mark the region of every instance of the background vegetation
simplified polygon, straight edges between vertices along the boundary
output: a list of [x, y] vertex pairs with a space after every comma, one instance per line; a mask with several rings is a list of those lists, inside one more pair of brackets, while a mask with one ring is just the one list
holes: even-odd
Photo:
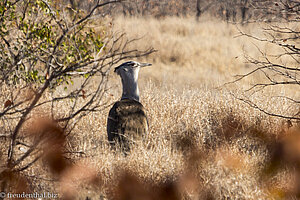
[[[45, 192], [58, 193], [61, 198], [70, 199], [285, 199], [296, 199], [300, 196], [299, 105], [299, 1], [285, 1], [135, 1], [112, 3], [93, 1], [50, 2], [46, 1], [1, 1], [1, 58], [0, 101], [3, 105], [0, 111], [0, 125], [1, 155], [0, 182], [2, 191], [20, 193]], [[110, 105], [120, 98], [121, 90], [119, 77], [113, 74], [111, 68], [128, 59], [151, 62], [154, 66], [141, 70], [140, 79], [141, 101], [146, 108], [150, 124], [150, 130], [145, 140], [137, 143], [129, 156], [125, 157], [117, 151], [113, 152], [109, 147], [106, 134], [106, 120]]]

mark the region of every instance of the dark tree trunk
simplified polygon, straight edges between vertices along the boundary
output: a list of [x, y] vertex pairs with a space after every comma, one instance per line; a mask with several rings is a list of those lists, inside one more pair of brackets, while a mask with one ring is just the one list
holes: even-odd
[[197, 21], [198, 21], [202, 13], [201, 6], [200, 4], [201, 0], [197, 0], [196, 7], [196, 17]]
[[245, 20], [246, 22], [246, 18], [247, 8], [246, 7], [241, 7], [241, 12], [242, 22], [244, 25]]

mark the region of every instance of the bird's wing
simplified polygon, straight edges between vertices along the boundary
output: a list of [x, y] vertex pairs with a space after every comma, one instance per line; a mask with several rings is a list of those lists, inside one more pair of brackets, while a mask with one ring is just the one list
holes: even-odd
[[147, 133], [148, 129], [148, 123], [144, 108], [140, 102], [133, 100], [128, 99], [124, 99], [115, 103], [111, 109], [109, 113], [107, 124], [107, 129], [108, 137], [109, 141], [113, 141], [117, 138], [119, 141], [123, 139], [119, 137], [133, 137], [143, 135]]
[[110, 110], [109, 113], [107, 121], [107, 130], [108, 138], [109, 142], [113, 142], [118, 133], [119, 125], [120, 124], [119, 121], [118, 113], [116, 111], [117, 106], [118, 108], [118, 103], [120, 102], [116, 102]]
[[117, 111], [120, 121], [123, 132], [126, 136], [132, 137], [141, 136], [147, 133], [148, 129], [148, 126], [147, 119], [143, 105], [139, 102], [134, 100], [127, 99], [125, 100], [121, 100], [122, 104], [121, 102], [119, 106], [117, 109]]

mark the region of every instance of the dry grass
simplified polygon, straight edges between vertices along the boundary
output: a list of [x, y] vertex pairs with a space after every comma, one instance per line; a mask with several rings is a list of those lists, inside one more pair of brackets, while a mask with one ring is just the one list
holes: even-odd
[[[257, 47], [262, 51], [272, 55], [280, 50], [274, 45], [264, 43], [260, 43], [249, 38], [240, 36], [239, 30], [260, 37], [266, 36], [261, 28], [268, 24], [249, 24], [244, 26], [231, 24], [214, 19], [207, 18], [203, 17], [199, 23], [193, 18], [185, 18], [167, 17], [159, 20], [152, 18], [124, 18], [120, 17], [115, 19], [115, 24], [114, 29], [117, 31], [123, 31], [127, 33], [130, 38], [143, 38], [135, 43], [136, 47], [144, 48], [152, 46], [159, 51], [143, 59], [154, 64], [155, 70], [150, 69], [143, 73], [147, 77], [151, 77], [155, 83], [161, 84], [178, 82], [182, 85], [202, 85], [217, 86], [233, 79], [233, 76], [239, 74], [247, 72], [252, 65], [246, 63], [244, 58], [245, 54], [257, 58], [261, 57]], [[298, 25], [294, 23], [284, 24], [282, 26], [289, 26], [296, 30]], [[255, 80], [247, 80], [246, 83], [253, 82], [261, 77], [255, 77]], [[245, 84], [238, 84], [239, 88], [242, 86], [248, 86]]]
[[[242, 38], [233, 38], [238, 33], [236, 26], [216, 21], [205, 21], [198, 23], [193, 19], [172, 18], [158, 19], [118, 18], [114, 20], [115, 29], [127, 32], [129, 37], [145, 36], [135, 44], [140, 47], [152, 46], [159, 51], [143, 60], [153, 63], [153, 67], [141, 71], [140, 78], [141, 101], [146, 108], [150, 124], [149, 133], [143, 142], [138, 143], [127, 157], [117, 152], [112, 152], [108, 145], [106, 133], [106, 121], [108, 109], [101, 113], [92, 113], [85, 117], [64, 142], [67, 152], [63, 155], [71, 159], [73, 163], [81, 163], [76, 167], [67, 168], [72, 171], [55, 178], [49, 173], [49, 168], [42, 161], [26, 171], [25, 175], [33, 180], [31, 186], [35, 190], [58, 192], [70, 198], [84, 199], [87, 195], [93, 199], [127, 199], [145, 199], [271, 199], [275, 199], [284, 193], [282, 188], [292, 188], [289, 178], [292, 173], [284, 168], [275, 178], [270, 179], [271, 184], [263, 185], [260, 176], [272, 154], [268, 150], [274, 139], [285, 134], [289, 128], [286, 121], [265, 115], [234, 98], [232, 94], [242, 94], [241, 88], [250, 86], [248, 81], [226, 87], [217, 87], [232, 79], [232, 75], [247, 71], [249, 66], [243, 62], [243, 49], [255, 56], [255, 48], [248, 46], [249, 40]], [[276, 88], [252, 97], [260, 106], [282, 113], [289, 113], [292, 108], [288, 101], [274, 102], [265, 100], [275, 93], [297, 93], [280, 88]], [[109, 82], [111, 89], [105, 98], [111, 102], [118, 100], [120, 95], [120, 79], [113, 74]], [[98, 177], [95, 187], [90, 188], [84, 184], [82, 172], [90, 177], [94, 175]], [[259, 32], [256, 25], [244, 26], [244, 29]], [[67, 112], [66, 107], [56, 107], [57, 113]], [[69, 181], [82, 182], [77, 188]], [[73, 174], [80, 174], [77, 178]], [[136, 187], [127, 187], [129, 184]], [[4, 95], [1, 100], [5, 101]]]

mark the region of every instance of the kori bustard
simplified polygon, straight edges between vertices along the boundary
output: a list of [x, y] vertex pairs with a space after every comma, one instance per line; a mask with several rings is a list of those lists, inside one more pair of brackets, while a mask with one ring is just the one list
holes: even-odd
[[146, 114], [143, 106], [140, 102], [139, 91], [137, 82], [140, 68], [152, 65], [148, 63], [141, 63], [134, 61], [128, 61], [115, 68], [114, 72], [118, 74], [121, 78], [122, 86], [122, 95], [121, 100], [117, 101], [113, 106], [109, 112], [107, 123], [107, 129], [108, 139], [111, 145], [115, 146], [116, 143], [120, 145], [123, 152], [128, 153], [130, 149], [131, 144], [136, 140], [140, 138], [147, 133], [148, 129], [148, 123]]

